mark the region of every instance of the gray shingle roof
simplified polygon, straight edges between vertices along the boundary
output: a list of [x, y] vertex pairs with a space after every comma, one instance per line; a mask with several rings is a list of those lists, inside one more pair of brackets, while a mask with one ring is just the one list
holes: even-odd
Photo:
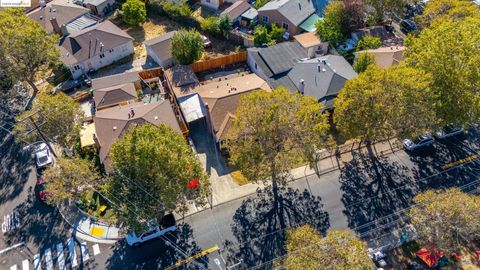
[[313, 4], [313, 1], [309, 0], [272, 0], [259, 9], [259, 11], [272, 10], [276, 10], [280, 13], [286, 18], [290, 20], [291, 22], [297, 26], [299, 25], [312, 14], [315, 13], [315, 8]]
[[341, 56], [333, 55], [328, 55], [326, 56], [302, 61], [296, 64], [288, 73], [288, 77], [295, 86], [297, 90], [301, 91], [303, 82], [303, 91], [305, 95], [312, 96], [321, 101], [327, 98], [327, 97], [336, 96], [343, 87], [346, 81], [352, 79], [357, 76], [351, 65]]
[[268, 77], [271, 77], [287, 71], [291, 69], [299, 60], [307, 57], [307, 53], [305, 49], [300, 45], [296, 42], [285, 42], [269, 47], [259, 49], [257, 55], [253, 54], [253, 56], [256, 61], [257, 65], [260, 64], [262, 69]]
[[162, 61], [172, 58], [171, 49], [171, 40], [173, 36], [177, 31], [170, 31], [165, 34], [143, 42], [144, 45], [150, 47], [152, 50], [159, 58]]

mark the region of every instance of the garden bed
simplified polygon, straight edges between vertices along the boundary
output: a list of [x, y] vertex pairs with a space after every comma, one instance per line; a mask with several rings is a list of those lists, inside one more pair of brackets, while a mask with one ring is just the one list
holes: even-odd
[[98, 193], [95, 191], [91, 190], [81, 194], [79, 201], [77, 199], [76, 205], [83, 211], [94, 219], [106, 223], [116, 223], [116, 217], [114, 212], [110, 205], [110, 203]]

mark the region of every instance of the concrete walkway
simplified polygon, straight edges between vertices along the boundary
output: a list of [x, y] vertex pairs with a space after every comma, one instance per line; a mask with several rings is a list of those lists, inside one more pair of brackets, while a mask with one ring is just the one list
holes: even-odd
[[74, 235], [78, 238], [86, 241], [107, 244], [112, 244], [124, 237], [121, 233], [120, 228], [114, 226], [93, 221], [90, 216], [89, 216], [78, 208], [74, 203], [65, 201], [64, 203], [57, 206], [57, 208], [63, 218], [73, 229]]

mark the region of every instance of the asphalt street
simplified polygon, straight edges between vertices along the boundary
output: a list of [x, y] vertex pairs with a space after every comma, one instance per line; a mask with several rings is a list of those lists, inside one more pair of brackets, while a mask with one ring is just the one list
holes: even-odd
[[[0, 269], [25, 269], [23, 264], [26, 259], [30, 269], [34, 269], [36, 254], [40, 256], [41, 269], [58, 269], [62, 266], [83, 269], [165, 269], [179, 262], [183, 263], [176, 269], [235, 269], [270, 269], [285, 253], [285, 229], [308, 223], [323, 233], [332, 228], [350, 228], [355, 230], [372, 246], [377, 245], [378, 236], [403, 225], [403, 210], [411, 206], [413, 197], [421, 191], [431, 188], [463, 187], [467, 192], [478, 187], [478, 174], [480, 167], [477, 159], [468, 158], [476, 155], [480, 148], [479, 136], [474, 130], [465, 135], [435, 142], [434, 146], [414, 154], [408, 154], [402, 151], [383, 157], [372, 158], [367, 152], [354, 151], [350, 160], [344, 160], [345, 165], [342, 169], [318, 176], [313, 175], [294, 181], [274, 195], [271, 189], [261, 190], [251, 196], [220, 205], [185, 218], [179, 222], [179, 230], [165, 239], [154, 240], [136, 248], [129, 248], [123, 240], [113, 245], [99, 245], [72, 239], [71, 228], [63, 222], [57, 211], [39, 201], [34, 194], [35, 175], [30, 154], [14, 143], [12, 138], [2, 133], [1, 157], [0, 214], [2, 225], [2, 233], [0, 237]], [[185, 259], [206, 250], [210, 253], [197, 259]]]

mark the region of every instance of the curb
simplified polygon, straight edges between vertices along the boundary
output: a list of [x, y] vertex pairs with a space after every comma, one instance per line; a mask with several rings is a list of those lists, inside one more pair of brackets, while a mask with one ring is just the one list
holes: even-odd
[[[227, 200], [216, 204], [210, 207], [206, 207], [197, 211], [193, 213], [190, 213], [186, 215], [182, 216], [181, 220], [186, 218], [205, 211], [206, 210], [212, 209], [219, 206], [229, 203], [233, 201], [246, 198], [256, 194], [256, 192], [249, 194]], [[329, 169], [323, 170], [319, 173], [319, 176], [327, 174], [341, 169], [337, 166], [335, 166]], [[305, 175], [301, 177], [295, 178], [287, 181], [287, 183], [289, 183], [297, 181], [309, 176], [317, 174], [315, 173], [311, 173]]]
[[56, 208], [64, 221], [69, 225], [72, 227], [73, 233], [75, 236], [81, 239], [86, 241], [99, 243], [108, 244], [113, 244], [119, 240], [123, 240], [123, 237], [119, 238], [105, 238], [93, 236], [86, 232], [85, 232], [79, 228], [78, 227], [78, 226], [72, 224], [65, 216], [60, 209], [60, 207], [56, 206]]

